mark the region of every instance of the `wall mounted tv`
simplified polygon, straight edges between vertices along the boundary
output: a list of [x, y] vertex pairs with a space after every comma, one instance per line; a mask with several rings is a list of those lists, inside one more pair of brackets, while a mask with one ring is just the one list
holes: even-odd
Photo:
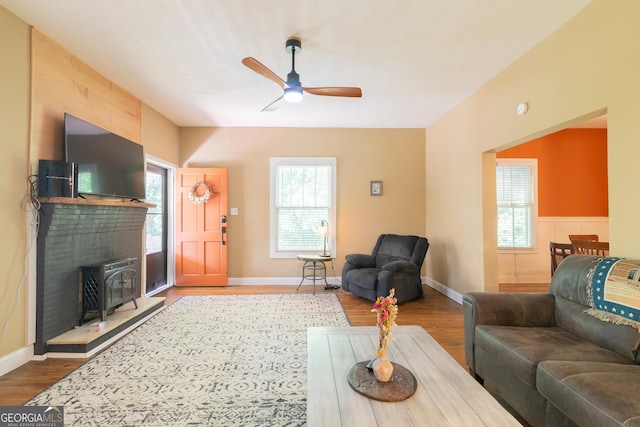
[[69, 114], [65, 112], [64, 121], [65, 152], [66, 162], [76, 162], [78, 171], [78, 194], [141, 200], [145, 199], [145, 166], [143, 146]]

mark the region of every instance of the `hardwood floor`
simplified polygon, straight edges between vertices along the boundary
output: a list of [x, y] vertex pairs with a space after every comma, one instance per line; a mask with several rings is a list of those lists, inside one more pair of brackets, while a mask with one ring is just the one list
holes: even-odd
[[[464, 348], [462, 306], [451, 300], [428, 286], [423, 286], [425, 294], [423, 298], [400, 305], [397, 321], [398, 325], [420, 325], [462, 366], [467, 369], [464, 357]], [[0, 378], [0, 406], [21, 405], [84, 363], [87, 359], [47, 359], [43, 361], [31, 361]], [[240, 286], [218, 287], [174, 287], [157, 295], [166, 297], [165, 305], [169, 305], [181, 297], [192, 295], [276, 294], [311, 293], [313, 287], [303, 285], [298, 292], [295, 286], [285, 285], [281, 286]], [[321, 287], [316, 287], [316, 292], [333, 292], [337, 293], [352, 326], [375, 326], [376, 322], [375, 316], [371, 311], [372, 303], [340, 289], [333, 291], [326, 291]], [[517, 291], [548, 292], [548, 284], [507, 285], [500, 285], [500, 292]]]

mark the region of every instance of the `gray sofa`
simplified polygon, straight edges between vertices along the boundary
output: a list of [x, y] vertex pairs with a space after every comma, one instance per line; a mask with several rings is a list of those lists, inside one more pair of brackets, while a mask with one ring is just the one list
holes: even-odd
[[470, 372], [499, 400], [508, 405], [532, 426], [640, 426], [640, 333], [632, 326], [607, 322], [586, 313], [589, 308], [590, 286], [595, 267], [602, 258], [572, 255], [562, 261], [552, 278], [549, 293], [468, 293], [463, 296], [465, 355]]

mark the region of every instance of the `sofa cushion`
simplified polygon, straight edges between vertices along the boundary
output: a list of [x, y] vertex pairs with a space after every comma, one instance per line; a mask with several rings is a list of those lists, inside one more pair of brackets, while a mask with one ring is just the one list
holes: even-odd
[[586, 313], [587, 307], [558, 296], [557, 295], [555, 303], [555, 313], [556, 325], [567, 331], [587, 340], [592, 342], [597, 345], [614, 351], [632, 361], [636, 360], [640, 343], [640, 335], [637, 330], [632, 327], [625, 325], [618, 325], [611, 323], [602, 321]]
[[382, 269], [374, 268], [360, 268], [351, 270], [347, 274], [347, 280], [352, 284], [364, 289], [375, 290], [377, 287], [378, 279], [378, 275]]
[[[506, 370], [510, 371], [532, 387], [536, 388], [536, 370], [539, 362], [547, 360], [567, 360], [608, 362], [629, 364], [633, 362], [617, 353], [594, 344], [558, 327], [516, 327], [492, 325], [477, 325], [476, 330], [475, 345], [480, 348]], [[482, 372], [478, 372], [481, 377]]]
[[348, 254], [345, 258], [347, 262], [356, 268], [375, 268], [375, 258], [370, 255], [364, 254]]
[[587, 314], [590, 304], [589, 289], [593, 275], [601, 257], [578, 255], [570, 255], [561, 262], [551, 280], [550, 293], [555, 296], [555, 318], [556, 326], [560, 327], [598, 345], [617, 352], [630, 359], [640, 363], [640, 334], [637, 330], [630, 326], [604, 322]]
[[414, 253], [417, 243], [420, 238], [416, 236], [408, 236], [391, 234], [387, 234], [381, 236], [374, 249], [374, 254], [376, 261], [376, 267], [380, 268], [384, 265], [390, 262], [400, 260], [410, 261], [415, 263], [422, 262], [414, 258]]
[[579, 425], [590, 426], [640, 426], [640, 402], [637, 392], [640, 381], [640, 365], [579, 361], [545, 361], [540, 363], [537, 375], [538, 391], [567, 416]]
[[588, 308], [588, 298], [587, 287], [590, 281], [589, 273], [597, 264], [599, 257], [579, 255], [570, 255], [562, 261], [552, 276], [549, 291], [552, 295], [559, 296], [571, 301], [577, 302]]

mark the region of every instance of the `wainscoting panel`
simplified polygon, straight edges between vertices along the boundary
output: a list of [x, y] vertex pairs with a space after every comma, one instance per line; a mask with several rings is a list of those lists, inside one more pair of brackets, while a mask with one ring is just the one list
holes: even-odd
[[499, 251], [498, 257], [499, 267], [499, 283], [545, 283], [550, 281], [550, 261], [549, 242], [570, 243], [568, 234], [598, 234], [601, 241], [609, 241], [609, 219], [605, 217], [539, 217], [536, 226], [536, 248], [526, 251]]

